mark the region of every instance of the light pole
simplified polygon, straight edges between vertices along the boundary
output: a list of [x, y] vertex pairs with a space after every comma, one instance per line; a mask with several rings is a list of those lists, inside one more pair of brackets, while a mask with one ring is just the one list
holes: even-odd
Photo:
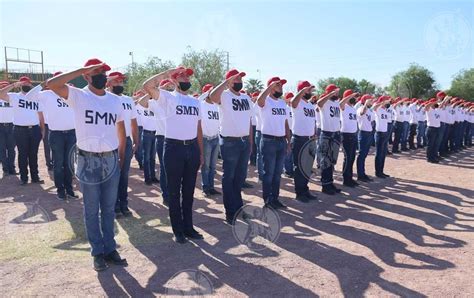
[[134, 56], [132, 51], [130, 51], [129, 54], [131, 56], [132, 66], [134, 65]]

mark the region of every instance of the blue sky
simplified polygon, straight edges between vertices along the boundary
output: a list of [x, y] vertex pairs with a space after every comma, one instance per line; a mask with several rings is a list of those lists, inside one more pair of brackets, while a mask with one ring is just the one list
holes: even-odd
[[380, 85], [387, 85], [393, 74], [408, 67], [412, 61], [431, 69], [442, 88], [449, 88], [452, 76], [461, 69], [474, 67], [474, 1], [457, 2], [453, 1], [314, 1], [114, 1], [42, 1], [0, 0], [0, 21], [1, 67], [5, 65], [3, 47], [8, 46], [43, 50], [46, 69], [52, 71], [73, 69], [81, 66], [89, 57], [97, 57], [108, 63], [114, 69], [122, 69], [132, 60], [128, 53], [133, 50], [135, 62], [144, 62], [148, 56], [155, 56], [178, 63], [187, 46], [197, 49], [221, 49], [230, 52], [230, 65], [247, 72], [249, 77], [265, 80], [275, 75], [289, 79], [290, 89], [301, 79], [313, 81], [330, 76], [346, 76], [357, 79], [365, 78]]

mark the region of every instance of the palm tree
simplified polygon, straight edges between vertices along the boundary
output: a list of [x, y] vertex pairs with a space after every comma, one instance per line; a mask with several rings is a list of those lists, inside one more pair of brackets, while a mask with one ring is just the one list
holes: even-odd
[[257, 91], [261, 91], [263, 88], [264, 87], [262, 82], [260, 80], [251, 78], [246, 81], [246, 90], [249, 94]]

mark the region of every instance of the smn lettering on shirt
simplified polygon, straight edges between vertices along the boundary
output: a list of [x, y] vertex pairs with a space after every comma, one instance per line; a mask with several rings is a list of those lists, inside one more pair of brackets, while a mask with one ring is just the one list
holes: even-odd
[[117, 114], [113, 114], [111, 113], [105, 112], [102, 114], [96, 111], [88, 110], [85, 111], [86, 124], [92, 124], [96, 125], [100, 123], [107, 125], [115, 125], [116, 123], [117, 118]]

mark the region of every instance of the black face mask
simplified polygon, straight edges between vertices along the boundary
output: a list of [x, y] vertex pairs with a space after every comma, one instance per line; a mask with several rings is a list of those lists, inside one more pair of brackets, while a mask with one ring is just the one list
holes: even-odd
[[306, 100], [310, 100], [312, 96], [312, 94], [311, 93], [307, 93], [303, 95], [303, 98]]
[[179, 89], [183, 91], [186, 91], [190, 89], [191, 85], [191, 83], [189, 82], [179, 82]]
[[391, 105], [390, 104], [386, 104], [385, 107], [386, 108], [388, 109]]
[[26, 85], [22, 85], [24, 86], [21, 86], [22, 91], [26, 93], [30, 91], [32, 88], [33, 87]]
[[234, 83], [232, 89], [237, 92], [238, 92], [242, 89], [243, 85], [243, 83]]
[[333, 96], [329, 99], [333, 101], [339, 100], [338, 99], [338, 97], [337, 96]]
[[91, 84], [94, 88], [99, 89], [104, 89], [107, 82], [107, 77], [106, 75], [101, 73], [90, 77], [92, 81]]
[[274, 92], [273, 95], [275, 98], [279, 98], [284, 94], [281, 92]]
[[113, 86], [112, 88], [112, 92], [117, 95], [122, 94], [124, 90], [124, 87], [122, 86]]
[[349, 101], [350, 104], [354, 105], [356, 103], [356, 99], [355, 98], [351, 98]]

